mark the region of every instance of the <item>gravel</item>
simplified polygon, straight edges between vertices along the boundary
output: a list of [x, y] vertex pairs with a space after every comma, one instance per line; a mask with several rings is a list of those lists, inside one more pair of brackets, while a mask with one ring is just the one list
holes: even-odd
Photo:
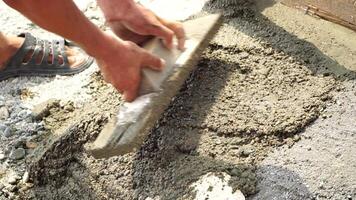
[[18, 160], [24, 158], [26, 154], [26, 152], [23, 148], [20, 148], [12, 150], [9, 156], [10, 158], [14, 160]]
[[6, 158], [5, 154], [1, 153], [0, 154], [0, 159], [1, 161], [5, 159]]
[[23, 176], [22, 179], [22, 183], [27, 183], [28, 182], [30, 177], [29, 178], [29, 173], [30, 172], [26, 171]]
[[8, 109], [4, 106], [0, 108], [0, 120], [4, 120], [8, 119], [10, 114], [9, 113]]
[[3, 136], [5, 136], [7, 138], [12, 136], [12, 132], [9, 127], [5, 127], [7, 128], [3, 131]]

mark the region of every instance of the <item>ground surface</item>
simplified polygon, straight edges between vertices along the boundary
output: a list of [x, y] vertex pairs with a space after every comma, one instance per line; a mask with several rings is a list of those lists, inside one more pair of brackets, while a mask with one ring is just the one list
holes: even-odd
[[[113, 88], [104, 83], [95, 65], [81, 74], [71, 77], [39, 78], [17, 78], [1, 82], [3, 107], [10, 111], [10, 117], [0, 122], [15, 132], [9, 137], [2, 136], [0, 147], [4, 157], [1, 164], [2, 192], [0, 198], [39, 199], [194, 199], [205, 198], [197, 186], [208, 179], [229, 193], [239, 190], [249, 199], [356, 199], [356, 150], [355, 113], [356, 98], [354, 74], [352, 70], [356, 69], [356, 34], [342, 27], [316, 19], [272, 1], [227, 1], [208, 1], [199, 16], [209, 12], [224, 11], [225, 23], [202, 57], [197, 68], [155, 127], [149, 138], [138, 152], [105, 160], [95, 160], [83, 150], [83, 145], [94, 139], [108, 119], [115, 114], [122, 100]], [[0, 25], [6, 33], [16, 33], [27, 30], [41, 36], [49, 37], [31, 24], [11, 12], [0, 3], [0, 19], [5, 22]], [[30, 117], [32, 108], [51, 98], [57, 99], [60, 103], [52, 102], [49, 116], [37, 122]], [[100, 25], [102, 21], [95, 6], [91, 4], [86, 13], [94, 22]], [[23, 147], [27, 156], [15, 161], [9, 157], [10, 152]], [[22, 110], [27, 110], [28, 117], [17, 117]], [[26, 176], [29, 171], [30, 181], [19, 180]], [[25, 129], [31, 126], [35, 126], [32, 131]], [[18, 125], [14, 120], [24, 125]]]

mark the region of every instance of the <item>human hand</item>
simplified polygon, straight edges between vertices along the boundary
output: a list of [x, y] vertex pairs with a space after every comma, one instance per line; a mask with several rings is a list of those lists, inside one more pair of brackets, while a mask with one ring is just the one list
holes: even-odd
[[106, 18], [108, 24], [112, 29], [114, 33], [123, 39], [132, 41], [138, 44], [140, 44], [146, 41], [151, 37], [148, 36], [155, 36], [163, 39], [164, 43], [166, 47], [171, 49], [173, 46], [173, 37], [176, 36], [178, 40], [178, 48], [182, 50], [184, 49], [185, 37], [185, 33], [182, 24], [178, 22], [169, 21], [161, 18], [157, 16], [151, 11], [138, 4], [131, 0], [123, 0], [119, 1], [107, 0], [98, 0], [99, 5], [103, 11]]
[[125, 101], [131, 102], [137, 97], [140, 84], [141, 80], [141, 68], [149, 68], [154, 70], [159, 71], [163, 68], [164, 64], [163, 60], [151, 54], [147, 51], [141, 48], [132, 42], [127, 41], [123, 41], [115, 37], [107, 35], [105, 43], [107, 43], [106, 45], [105, 54], [100, 54], [100, 56], [96, 57], [97, 61], [105, 80], [106, 81], [111, 84], [121, 93], [123, 93]]

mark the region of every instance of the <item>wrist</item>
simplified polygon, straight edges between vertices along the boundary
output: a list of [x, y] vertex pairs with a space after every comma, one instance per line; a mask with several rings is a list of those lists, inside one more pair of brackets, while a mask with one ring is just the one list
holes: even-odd
[[85, 46], [85, 50], [88, 54], [96, 59], [100, 60], [104, 60], [113, 56], [121, 55], [120, 51], [124, 49], [125, 48], [124, 43], [123, 41], [115, 36], [112, 36], [104, 32], [101, 33], [101, 34], [96, 37], [95, 41], [99, 41], [93, 45], [93, 44]]

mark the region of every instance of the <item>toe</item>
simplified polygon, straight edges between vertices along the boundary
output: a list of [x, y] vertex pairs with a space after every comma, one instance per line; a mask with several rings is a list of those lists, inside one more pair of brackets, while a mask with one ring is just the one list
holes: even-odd
[[68, 58], [69, 66], [73, 68], [77, 67], [78, 66], [85, 61], [86, 56], [82, 53], [79, 51], [73, 48], [68, 47], [66, 46], [65, 48], [66, 54]]

